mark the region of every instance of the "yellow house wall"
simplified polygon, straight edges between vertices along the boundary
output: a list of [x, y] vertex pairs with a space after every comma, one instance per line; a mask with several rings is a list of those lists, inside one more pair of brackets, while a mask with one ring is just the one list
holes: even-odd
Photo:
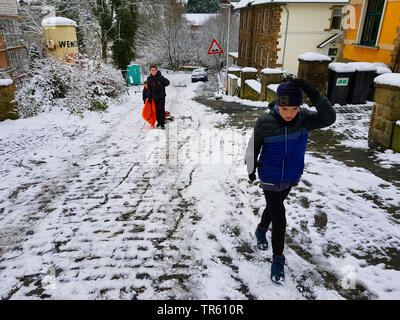
[[353, 44], [356, 42], [357, 32], [361, 16], [362, 4], [355, 4], [353, 0], [349, 3], [356, 9], [356, 29], [347, 29], [345, 33], [345, 43], [343, 49], [343, 58], [356, 61], [377, 62], [382, 62], [388, 64], [392, 61], [391, 53], [394, 48], [394, 40], [398, 37], [397, 29], [400, 25], [400, 1], [388, 0], [386, 4], [386, 8], [384, 13], [382, 26], [378, 40], [377, 48], [373, 48], [354, 46]]

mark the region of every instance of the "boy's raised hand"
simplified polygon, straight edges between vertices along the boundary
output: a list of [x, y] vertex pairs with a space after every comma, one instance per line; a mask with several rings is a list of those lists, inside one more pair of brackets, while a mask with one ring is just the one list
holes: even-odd
[[295, 86], [301, 88], [306, 95], [308, 96], [312, 104], [314, 105], [319, 101], [321, 97], [319, 91], [311, 84], [310, 83], [303, 79], [295, 79], [290, 82], [293, 86]]

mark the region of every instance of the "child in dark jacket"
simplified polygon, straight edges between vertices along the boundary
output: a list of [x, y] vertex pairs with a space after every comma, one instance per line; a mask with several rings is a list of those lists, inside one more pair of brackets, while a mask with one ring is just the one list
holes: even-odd
[[[250, 139], [246, 153], [246, 162], [250, 181], [256, 180], [255, 171], [258, 167], [258, 176], [260, 180], [260, 186], [263, 190], [266, 201], [266, 206], [255, 232], [258, 248], [265, 251], [268, 247], [266, 232], [272, 222], [272, 239], [273, 261], [271, 267], [271, 280], [275, 282], [284, 282], [284, 268], [285, 258], [283, 254], [286, 223], [284, 202], [292, 187], [298, 185], [304, 169], [304, 160], [306, 148], [310, 131], [329, 126], [336, 121], [336, 113], [328, 99], [324, 96], [320, 96], [319, 92], [309, 83], [301, 79], [296, 79], [280, 85], [277, 90], [277, 100], [268, 104], [271, 111], [258, 119], [252, 136]], [[316, 107], [317, 112], [300, 107], [303, 103], [303, 91], [309, 98], [312, 105]], [[258, 160], [260, 150], [261, 154]]]
[[147, 81], [144, 81], [144, 88], [142, 94], [144, 104], [145, 103], [147, 98], [149, 98], [149, 93], [147, 83]]
[[155, 65], [151, 65], [150, 68], [150, 75], [147, 79], [147, 83], [149, 92], [149, 99], [153, 99], [156, 108], [157, 122], [157, 127], [161, 127], [161, 129], [165, 129], [165, 102], [166, 92], [165, 88], [170, 84], [170, 81], [164, 77]]

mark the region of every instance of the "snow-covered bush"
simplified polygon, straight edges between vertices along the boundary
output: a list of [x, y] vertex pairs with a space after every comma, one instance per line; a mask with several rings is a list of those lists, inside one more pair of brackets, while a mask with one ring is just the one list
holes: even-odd
[[95, 61], [84, 58], [78, 60], [73, 63], [60, 64], [52, 58], [43, 58], [35, 61], [34, 65], [31, 71], [32, 76], [24, 80], [16, 94], [16, 98], [18, 103], [18, 109], [20, 117], [29, 117], [37, 114], [41, 112], [47, 112], [54, 108], [58, 108], [63, 110], [67, 110], [72, 113], [81, 113], [85, 110], [92, 110], [101, 111], [107, 108], [109, 99], [117, 97], [125, 87], [125, 83], [123, 78], [121, 72], [108, 65], [100, 61]]

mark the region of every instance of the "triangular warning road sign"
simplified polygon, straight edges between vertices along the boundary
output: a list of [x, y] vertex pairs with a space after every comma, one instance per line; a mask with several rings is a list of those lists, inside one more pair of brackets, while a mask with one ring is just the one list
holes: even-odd
[[224, 52], [219, 45], [216, 40], [217, 39], [213, 39], [212, 43], [208, 52], [208, 54], [215, 54], [224, 53]]

